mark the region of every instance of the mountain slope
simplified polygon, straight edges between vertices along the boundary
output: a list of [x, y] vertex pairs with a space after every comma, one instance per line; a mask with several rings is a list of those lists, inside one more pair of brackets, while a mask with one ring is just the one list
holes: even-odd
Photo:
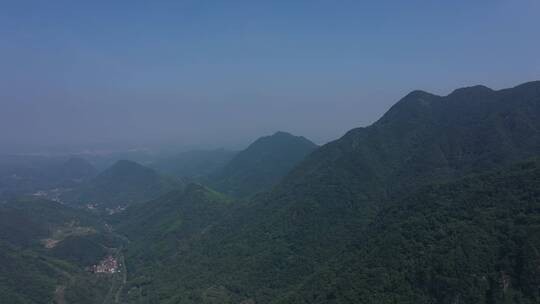
[[159, 196], [180, 186], [179, 182], [173, 179], [161, 175], [152, 169], [143, 166], [131, 161], [127, 161], [123, 160], [116, 163], [93, 179], [73, 190], [64, 194], [62, 199], [68, 203], [83, 204], [97, 204], [102, 208], [108, 207], [112, 208], [120, 206], [126, 206], [135, 203], [142, 202], [157, 198]]
[[69, 278], [63, 276], [62, 271], [74, 271], [70, 268], [58, 269], [56, 264], [63, 265], [55, 260], [39, 259], [35, 253], [23, 251], [0, 240], [0, 275], [4, 278], [10, 278], [7, 280], [1, 280], [0, 285], [0, 292], [3, 302], [16, 304], [29, 303], [53, 303], [54, 293], [57, 284], [63, 280], [68, 280]]
[[230, 200], [221, 194], [201, 185], [191, 183], [183, 190], [173, 191], [154, 200], [143, 204], [134, 205], [113, 218], [114, 223], [119, 223], [115, 229], [130, 239], [132, 245], [128, 249], [127, 256], [130, 261], [130, 270], [133, 277], [140, 275], [145, 276], [147, 271], [152, 272], [156, 263], [161, 264], [160, 259], [177, 254], [179, 249], [187, 242], [209, 229], [223, 218], [234, 206]]
[[178, 177], [183, 178], [200, 179], [208, 176], [220, 170], [236, 155], [237, 151], [230, 151], [222, 149], [217, 149], [215, 150], [202, 150], [182, 152], [176, 155], [159, 159], [150, 165], [151, 167], [159, 171]]
[[294, 167], [298, 163], [318, 147], [306, 138], [299, 136], [294, 136], [285, 132], [278, 132], [273, 135], [259, 138], [247, 148], [239, 153], [218, 173], [212, 177], [210, 184], [217, 190], [230, 195], [238, 197], [246, 197], [261, 191], [268, 190], [274, 185]]
[[491, 173], [467, 177], [454, 182], [429, 185], [405, 197], [387, 204], [367, 230], [364, 241], [348, 248], [302, 284], [295, 292], [280, 299], [277, 303], [347, 303], [352, 299], [368, 303], [538, 303], [540, 298], [540, 160], [523, 163]]
[[34, 245], [39, 245], [39, 241], [47, 237], [54, 231], [61, 227], [73, 224], [80, 226], [101, 228], [103, 224], [99, 219], [83, 211], [65, 206], [59, 203], [41, 199], [33, 198], [21, 198], [4, 204], [0, 204], [0, 239], [11, 244], [22, 247], [28, 247]]
[[[460, 178], [468, 174], [481, 172], [540, 154], [540, 82], [532, 82], [511, 89], [495, 91], [482, 87], [464, 88], [443, 97], [417, 91], [408, 95], [400, 101], [372, 126], [352, 130], [340, 139], [316, 150], [297, 166], [269, 194], [260, 197], [245, 208], [241, 208], [205, 233], [197, 241], [185, 246], [179, 253], [169, 258], [167, 267], [154, 277], [153, 291], [166, 299], [181, 299], [189, 303], [210, 294], [225, 302], [252, 299], [259, 303], [269, 303], [295, 290], [324, 267], [328, 261], [337, 257], [352, 246], [364, 243], [366, 233], [386, 204], [429, 183]], [[175, 280], [175, 290], [168, 288], [168, 280]], [[344, 295], [334, 302], [350, 303]]]

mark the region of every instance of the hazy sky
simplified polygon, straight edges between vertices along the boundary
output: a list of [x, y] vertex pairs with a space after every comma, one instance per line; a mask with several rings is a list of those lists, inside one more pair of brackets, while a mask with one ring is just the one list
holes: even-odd
[[1, 0], [0, 5], [0, 147], [96, 143], [148, 143], [173, 142], [188, 146], [235, 146], [244, 144], [259, 136], [282, 130], [305, 136], [317, 142], [335, 139], [351, 128], [370, 124], [407, 92], [419, 88], [443, 95], [460, 86], [483, 84], [498, 89], [540, 78], [540, 0], [368, 1], [293, 1], [206, 1], [202, 0], [184, 1], [47, 1]]

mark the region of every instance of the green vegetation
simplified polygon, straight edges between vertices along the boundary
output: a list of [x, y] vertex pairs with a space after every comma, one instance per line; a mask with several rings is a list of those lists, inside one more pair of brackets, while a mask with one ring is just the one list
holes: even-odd
[[79, 232], [91, 230], [101, 230], [103, 225], [101, 220], [81, 210], [66, 207], [56, 202], [35, 198], [23, 198], [11, 201], [5, 204], [0, 204], [0, 239], [15, 245], [20, 246], [41, 245], [43, 239], [52, 238], [60, 239], [75, 232]]
[[300, 162], [309, 154], [317, 148], [317, 145], [305, 138], [300, 136], [294, 136], [288, 133], [282, 132], [278, 132], [273, 135], [259, 138], [247, 148], [239, 153], [221, 170], [212, 176], [210, 178], [209, 184], [214, 188], [233, 197], [245, 198], [262, 191], [268, 190], [273, 186], [295, 166]]
[[108, 254], [109, 250], [104, 246], [100, 237], [86, 235], [84, 236], [71, 236], [67, 237], [50, 249], [50, 254], [55, 257], [64, 260], [72, 262], [82, 267], [87, 267], [96, 264], [104, 257]]
[[[104, 223], [93, 215], [79, 209], [74, 209], [55, 202], [34, 198], [23, 198], [0, 205], [0, 291], [2, 303], [52, 303], [60, 297], [65, 300], [71, 294], [88, 295], [77, 297], [77, 301], [66, 303], [93, 303], [107, 292], [109, 285], [107, 278], [98, 279], [85, 268], [96, 263], [109, 253], [109, 248], [121, 246], [119, 240], [104, 229]], [[55, 240], [50, 243], [43, 240]], [[43, 246], [51, 243], [53, 246]]]
[[0, 291], [2, 302], [15, 304], [24, 303], [51, 303], [53, 298], [53, 293], [55, 289], [57, 282], [62, 279], [62, 272], [57, 271], [50, 260], [42, 259], [32, 252], [23, 251], [6, 243], [0, 241], [0, 278]]
[[[305, 139], [282, 133], [260, 139], [238, 155], [208, 182], [218, 191], [197, 183], [179, 189], [154, 171], [131, 162], [120, 162], [72, 194], [77, 202], [98, 201], [110, 206], [134, 202], [126, 211], [107, 218], [108, 226], [94, 215], [56, 203], [36, 200], [21, 200], [0, 206], [0, 290], [12, 303], [47, 303], [60, 293], [68, 303], [337, 303], [436, 303], [531, 304], [540, 302], [540, 127], [540, 82], [532, 82], [511, 89], [496, 91], [480, 86], [461, 89], [443, 97], [419, 91], [411, 92], [371, 126], [352, 130], [341, 138], [315, 150], [315, 145]], [[89, 275], [83, 268], [111, 252], [124, 264], [122, 275], [106, 276]], [[49, 248], [44, 248], [40, 241], [47, 238], [59, 241]]]
[[65, 202], [76, 204], [96, 204], [100, 208], [114, 208], [120, 206], [124, 207], [134, 203], [139, 203], [154, 199], [181, 186], [180, 182], [174, 179], [161, 175], [152, 169], [143, 166], [131, 161], [119, 161], [96, 177], [70, 192], [66, 192], [62, 197]]
[[[270, 192], [229, 211], [223, 219], [208, 229], [201, 230], [180, 242], [163, 239], [145, 245], [151, 247], [160, 244], [156, 249], [160, 258], [151, 268], [138, 274], [137, 278], [146, 277], [138, 287], [146, 300], [162, 303], [238, 302], [249, 299], [262, 303], [292, 299], [305, 302], [357, 303], [365, 296], [387, 302], [451, 302], [455, 300], [455, 285], [439, 285], [450, 290], [437, 289], [437, 283], [430, 292], [419, 291], [415, 282], [408, 287], [386, 271], [389, 267], [380, 260], [393, 261], [392, 252], [373, 260], [372, 269], [378, 269], [397, 285], [385, 285], [385, 278], [370, 280], [374, 273], [362, 274], [349, 259], [348, 254], [359, 259], [367, 253], [356, 249], [371, 246], [372, 239], [377, 237], [371, 229], [388, 211], [389, 206], [428, 184], [449, 181], [499, 168], [540, 154], [540, 82], [523, 85], [509, 90], [495, 91], [482, 87], [462, 89], [444, 97], [417, 91], [408, 95], [372, 126], [353, 130], [340, 139], [316, 150], [297, 166]], [[463, 258], [466, 264], [475, 263], [473, 257], [490, 258], [485, 266], [496, 270], [498, 262], [510, 258], [511, 253], [491, 256], [497, 249], [493, 243], [487, 243]], [[352, 294], [335, 292], [311, 298], [309, 286], [329, 286], [320, 289], [352, 290]], [[534, 192], [538, 181], [529, 179], [527, 183], [518, 184], [506, 191], [527, 193]], [[436, 264], [420, 265], [418, 271], [431, 271], [434, 278], [450, 276]], [[522, 293], [524, 304], [535, 300], [526, 294], [519, 280], [513, 280], [515, 294]], [[448, 244], [432, 242], [428, 239], [424, 242], [434, 251], [447, 249]], [[462, 292], [459, 299], [472, 299], [473, 288]], [[146, 259], [136, 254], [128, 256], [128, 263]], [[353, 270], [349, 276], [331, 271], [338, 269], [345, 273], [350, 266]], [[379, 280], [386, 289], [377, 292]], [[415, 231], [411, 231], [409, 237], [415, 239]], [[490, 233], [485, 238], [498, 239]], [[404, 264], [409, 256], [405, 250]], [[521, 203], [536, 201], [525, 199]]]
[[221, 194], [198, 184], [189, 184], [184, 191], [173, 191], [157, 200], [135, 206], [113, 219], [120, 224], [116, 229], [129, 238], [131, 246], [128, 247], [127, 254], [130, 271], [134, 277], [139, 274], [145, 275], [146, 270], [151, 271], [154, 262], [161, 263], [160, 259], [175, 254], [178, 247], [223, 219], [228, 210], [232, 208], [231, 201]]
[[455, 182], [430, 185], [407, 196], [389, 203], [379, 214], [367, 230], [361, 241], [349, 247], [301, 284], [291, 293], [281, 298], [277, 303], [349, 303], [352, 298], [365, 303], [539, 303], [540, 296], [540, 161], [531, 161], [493, 173], [465, 178]]

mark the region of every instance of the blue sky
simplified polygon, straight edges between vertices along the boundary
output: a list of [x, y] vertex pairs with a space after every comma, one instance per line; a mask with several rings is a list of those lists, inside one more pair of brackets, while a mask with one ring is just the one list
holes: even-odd
[[18, 1], [0, 1], [0, 144], [4, 146], [18, 145], [46, 145], [121, 142], [136, 144], [175, 142], [187, 146], [241, 146], [259, 136], [279, 130], [289, 131], [322, 142], [337, 138], [349, 129], [370, 124], [407, 92], [418, 88], [443, 95], [458, 87], [483, 83], [497, 90], [540, 78], [540, 0], [449, 1], [69, 1]]

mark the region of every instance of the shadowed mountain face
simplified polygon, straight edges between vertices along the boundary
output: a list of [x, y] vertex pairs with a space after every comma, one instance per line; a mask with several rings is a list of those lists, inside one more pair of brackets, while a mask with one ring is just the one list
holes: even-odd
[[[339, 257], [349, 250], [366, 245], [370, 238], [377, 238], [370, 229], [391, 207], [401, 204], [401, 198], [431, 183], [453, 180], [505, 166], [540, 154], [540, 82], [532, 82], [511, 89], [496, 91], [483, 87], [463, 88], [443, 97], [419, 91], [413, 92], [401, 100], [372, 126], [352, 130], [338, 140], [323, 146], [312, 153], [289, 173], [271, 192], [258, 198], [245, 207], [235, 210], [218, 224], [206, 230], [189, 242], [182, 242], [180, 255], [170, 256], [167, 267], [155, 272], [151, 293], [162, 298], [180, 297], [188, 303], [193, 299], [203, 299], [210, 293], [224, 302], [251, 299], [259, 303], [267, 303], [296, 294], [297, 288], [337, 283], [330, 290], [345, 288], [363, 289], [375, 283], [366, 278], [360, 279], [351, 274], [354, 286], [336, 279], [342, 274], [327, 271], [327, 267], [347, 269]], [[399, 292], [381, 303], [393, 303], [401, 299], [429, 301], [439, 299], [444, 303], [453, 296], [471, 297], [470, 290], [459, 294], [455, 285], [443, 285], [453, 291], [419, 291], [420, 286], [413, 285], [414, 296], [401, 298]], [[303, 303], [354, 303], [360, 301], [359, 292], [350, 297], [348, 293], [330, 292], [322, 298], [304, 298], [304, 294], [294, 300]], [[460, 280], [459, 276], [447, 273], [435, 264], [419, 266], [432, 275], [432, 279], [443, 276], [445, 280]], [[500, 270], [496, 260], [509, 258], [510, 253], [504, 253], [485, 266]], [[523, 189], [523, 184], [510, 185], [507, 191], [523, 191], [529, 193], [535, 189]], [[488, 248], [471, 248], [473, 255], [482, 256], [479, 252]], [[529, 202], [536, 208], [537, 200], [526, 199], [519, 204]], [[175, 282], [175, 292], [167, 287], [170, 280]], [[524, 303], [531, 303], [532, 295], [528, 294]], [[376, 303], [376, 293], [369, 293], [370, 298]], [[458, 239], [465, 236], [465, 232], [461, 231], [456, 235]], [[528, 181], [537, 182], [535, 175]], [[494, 291], [493, 297], [497, 298], [500, 294]], [[484, 199], [489, 201], [489, 190]], [[468, 192], [465, 186], [460, 191]], [[375, 259], [373, 263], [384, 263]]]
[[163, 176], [158, 173], [154, 170], [143, 166], [135, 162], [122, 160], [118, 162], [97, 176], [72, 191], [65, 193], [62, 198], [65, 202], [76, 204], [96, 204], [103, 208], [107, 207], [112, 208], [120, 206], [124, 207], [134, 203], [143, 202], [157, 198], [157, 197], [181, 186], [181, 183], [171, 178]]
[[262, 191], [268, 190], [273, 186], [295, 166], [309, 154], [317, 148], [317, 145], [305, 138], [300, 136], [294, 136], [285, 132], [278, 132], [273, 135], [259, 138], [247, 148], [239, 153], [219, 172], [211, 178], [210, 184], [216, 189], [230, 195], [237, 197], [247, 197]]

